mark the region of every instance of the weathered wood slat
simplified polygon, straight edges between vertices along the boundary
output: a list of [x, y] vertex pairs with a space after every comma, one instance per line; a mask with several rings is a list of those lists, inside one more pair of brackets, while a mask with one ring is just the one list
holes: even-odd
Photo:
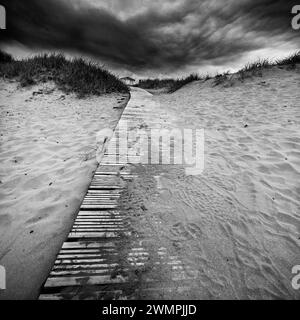
[[97, 193], [88, 193], [85, 198], [86, 199], [102, 199], [104, 200], [109, 199], [116, 200], [114, 199], [119, 199], [120, 197], [120, 195], [118, 194], [113, 195]]
[[82, 249], [89, 248], [100, 248], [98, 249], [107, 248], [115, 248], [116, 246], [115, 242], [93, 242], [80, 241], [76, 242], [64, 242], [62, 249], [71, 249], [78, 248]]
[[[104, 200], [106, 201], [101, 201], [101, 206], [106, 205], [111, 206], [115, 206], [115, 208], [118, 204], [118, 202], [116, 201], [112, 201]], [[92, 200], [87, 200], [82, 203], [83, 206], [93, 205], [96, 206], [99, 204], [99, 201], [95, 200], [94, 201]]]
[[108, 197], [100, 197], [94, 196], [96, 197], [86, 197], [86, 199], [82, 202], [86, 202], [93, 201], [93, 202], [98, 201], [99, 204], [101, 201], [101, 204], [110, 202], [113, 203], [118, 203], [119, 199], [120, 198]]
[[66, 264], [54, 265], [54, 266], [52, 270], [85, 270], [102, 269], [100, 268], [109, 269], [114, 269], [120, 265], [116, 263], [107, 263], [101, 262], [103, 263], [88, 263], [82, 264], [84, 263], [76, 264]]
[[100, 255], [100, 254], [103, 255], [112, 253], [117, 252], [115, 248], [108, 248], [102, 249], [100, 250], [99, 248], [91, 249], [84, 248], [82, 249], [61, 249], [59, 253], [59, 255], [79, 254], [92, 254], [94, 253]]
[[50, 277], [69, 276], [82, 276], [87, 275], [85, 276], [96, 275], [108, 275], [110, 274], [112, 270], [110, 269], [97, 269], [91, 270], [93, 269], [88, 269], [86, 270], [70, 270], [56, 271], [52, 271], [50, 275], [52, 276]]
[[91, 189], [104, 190], [115, 190], [119, 189], [117, 190], [123, 189], [123, 187], [116, 185], [103, 185], [91, 184], [89, 187], [90, 191]]
[[[83, 258], [87, 259], [88, 258], [92, 258], [99, 257], [99, 251], [97, 254], [97, 252], [95, 253], [86, 253], [80, 254], [76, 253], [62, 254], [61, 253], [57, 256], [57, 260], [68, 259], [74, 259]], [[105, 254], [114, 255], [118, 253], [116, 252], [112, 253], [110, 252]], [[101, 256], [104, 256], [102, 253]]]
[[122, 190], [116, 189], [117, 190], [107, 189], [95, 190], [91, 190], [89, 189], [87, 194], [93, 194], [110, 195], [119, 195], [119, 197], [122, 193]]
[[118, 199], [113, 199], [105, 198], [99, 199], [101, 198], [87, 198], [82, 202], [85, 203], [94, 203], [98, 204], [98, 203], [102, 205], [105, 204], [116, 204], [118, 203]]
[[98, 224], [104, 223], [109, 224], [115, 224], [113, 223], [119, 224], [123, 223], [123, 219], [99, 219], [91, 217], [87, 217], [86, 219], [77, 219], [75, 220], [75, 224], [89, 224], [93, 223]]
[[121, 195], [121, 193], [102, 193], [101, 191], [97, 191], [99, 192], [93, 190], [94, 192], [87, 191], [89, 192], [86, 194], [86, 198], [89, 197], [99, 197], [104, 198], [102, 197], [106, 197], [110, 198], [108, 197], [119, 198]]
[[112, 229], [125, 230], [125, 228], [124, 224], [121, 223], [117, 224], [105, 224], [97, 223], [99, 224], [93, 223], [86, 224], [82, 223], [75, 223], [73, 228], [74, 230], [77, 229], [99, 229], [110, 230]]
[[81, 209], [96, 209], [94, 210], [103, 209], [113, 209], [119, 207], [116, 205], [95, 205], [85, 204], [87, 205], [83, 205], [82, 204]]
[[87, 227], [83, 227], [79, 226], [78, 228], [77, 226], [72, 228], [72, 232], [123, 232], [127, 230], [123, 228], [109, 227], [92, 227], [92, 228], [88, 226]]
[[117, 225], [124, 225], [122, 219], [116, 220], [109, 219], [111, 220], [105, 219], [89, 219], [84, 220], [80, 219], [76, 219], [75, 221], [75, 225], [100, 225], [104, 226]]
[[119, 276], [114, 277], [116, 278], [111, 278], [110, 274], [105, 276], [92, 276], [88, 277], [84, 276], [83, 277], [79, 276], [71, 277], [49, 277], [46, 283], [45, 284], [45, 288], [56, 287], [61, 286], [65, 287], [66, 286], [75, 286], [80, 284], [85, 285], [113, 284], [122, 283], [126, 282], [126, 278]]
[[97, 211], [79, 211], [79, 214], [77, 215], [87, 215], [91, 213], [91, 214], [95, 214], [96, 213], [102, 216], [120, 216], [120, 212], [116, 210], [112, 210], [106, 211], [99, 210]]
[[77, 222], [88, 222], [95, 221], [95, 222], [99, 221], [108, 222], [121, 222], [124, 221], [125, 223], [127, 218], [124, 218], [120, 216], [114, 217], [103, 216], [95, 215], [83, 215], [79, 217], [74, 221]]
[[81, 222], [75, 221], [74, 226], [79, 227], [88, 227], [93, 226], [98, 227], [102, 227], [106, 228], [107, 227], [109, 228], [114, 227], [112, 228], [119, 227], [124, 227], [124, 223], [122, 221], [116, 222], [111, 222], [109, 223], [93, 221], [89, 222]]
[[97, 258], [93, 257], [89, 258], [88, 257], [86, 258], [79, 258], [69, 259], [65, 258], [61, 259], [57, 259], [55, 262], [55, 265], [59, 265], [68, 264], [72, 265], [81, 264], [88, 263], [86, 264], [98, 263], [98, 264], [103, 262], [107, 262], [107, 259], [105, 258]]
[[[120, 238], [121, 236], [121, 234], [116, 232], [93, 232], [95, 233], [87, 232], [71, 232], [69, 235], [69, 239], [80, 239], [93, 238], [91, 239], [100, 238]], [[130, 236], [131, 233], [129, 232], [124, 233], [123, 231], [122, 235], [125, 235]]]

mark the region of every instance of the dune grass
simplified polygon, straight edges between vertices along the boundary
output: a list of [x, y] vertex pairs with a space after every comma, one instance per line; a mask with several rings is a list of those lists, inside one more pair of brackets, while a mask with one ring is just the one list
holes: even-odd
[[139, 80], [139, 84], [138, 82], [137, 86], [144, 89], [155, 89], [168, 88], [172, 86], [175, 80], [170, 78], [162, 79], [154, 78], [156, 79], [149, 79], [151, 78], [147, 79]]
[[0, 51], [0, 77], [7, 79], [17, 79], [23, 87], [43, 82], [54, 81], [60, 89], [66, 92], [74, 92], [80, 97], [84, 97], [90, 95], [98, 95], [116, 92], [123, 93], [129, 92], [129, 88], [120, 80], [115, 76], [95, 63], [91, 62], [87, 62], [81, 58], [76, 58], [68, 61], [62, 54], [45, 54], [22, 60], [14, 60], [11, 56], [4, 52]]
[[196, 74], [192, 74], [186, 77], [179, 79], [174, 79], [170, 78], [164, 79], [150, 79], [140, 80], [137, 86], [146, 89], [159, 89], [166, 88], [168, 93], [172, 93], [176, 91], [185, 85], [192, 82], [201, 80], [205, 81], [212, 80], [212, 85], [217, 86], [223, 84], [227, 82], [232, 82], [232, 83], [228, 85], [233, 85], [232, 80], [237, 79], [242, 82], [246, 79], [255, 76], [262, 76], [263, 70], [270, 68], [274, 66], [286, 66], [290, 69], [296, 68], [296, 65], [300, 63], [300, 51], [298, 51], [283, 59], [272, 61], [268, 59], [259, 59], [253, 62], [247, 64], [240, 70], [236, 73], [232, 74], [228, 71], [221, 73], [217, 73], [214, 77], [208, 74], [203, 77]]
[[300, 51], [297, 51], [289, 56], [280, 60], [276, 60], [275, 63], [275, 65], [282, 66], [290, 66], [295, 67], [297, 63], [298, 65], [300, 62]]
[[198, 74], [194, 73], [192, 74], [189, 75], [189, 76], [178, 79], [177, 78], [171, 87], [169, 91], [170, 93], [174, 92], [178, 90], [184, 86], [192, 82], [202, 80], [202, 79]]
[[223, 73], [217, 73], [217, 74], [214, 78], [214, 86], [216, 86], [226, 81], [227, 80], [228, 80], [230, 72], [229, 74], [229, 71], [227, 71]]
[[[59, 88], [66, 92], [75, 92], [81, 97], [89, 95], [98, 95], [115, 92], [125, 93], [129, 92], [129, 88], [122, 81], [112, 74], [95, 63], [89, 62], [79, 58], [68, 60], [61, 54], [46, 54], [23, 60], [15, 60], [7, 53], [0, 51], [0, 77], [8, 79], [15, 79], [19, 80], [22, 86], [26, 86], [41, 82], [53, 81], [57, 84]], [[146, 89], [159, 89], [166, 88], [168, 93], [173, 93], [189, 83], [200, 80], [207, 81], [213, 79], [213, 85], [217, 86], [231, 79], [236, 75], [225, 72], [214, 76], [207, 75], [202, 77], [195, 73], [188, 75], [190, 76], [174, 79], [170, 78], [162, 79], [148, 79], [140, 80], [137, 86]], [[283, 59], [273, 61], [266, 59], [260, 59], [246, 65], [236, 73], [238, 80], [242, 81], [253, 76], [262, 76], [262, 71], [271, 67], [276, 66], [282, 67], [286, 66], [291, 69], [295, 68], [300, 62], [300, 51], [298, 51]]]
[[169, 94], [170, 93], [175, 92], [185, 85], [194, 81], [196, 81], [201, 80], [200, 76], [194, 73], [186, 77], [175, 79], [170, 78], [164, 79], [157, 79], [159, 78], [154, 79], [150, 79], [140, 80], [137, 86], [144, 89], [156, 89], [167, 88]]
[[287, 67], [288, 69], [292, 69], [296, 68], [296, 65], [300, 63], [300, 51], [298, 51], [285, 58], [272, 61], [268, 59], [259, 59], [256, 61], [247, 64], [235, 74], [229, 74], [229, 71], [222, 74], [217, 74], [214, 78], [214, 85], [216, 86], [226, 82], [228, 80], [230, 81], [236, 79], [240, 80], [242, 83], [246, 78], [258, 77], [262, 77], [263, 73], [263, 70], [269, 69], [276, 66], [281, 67]]

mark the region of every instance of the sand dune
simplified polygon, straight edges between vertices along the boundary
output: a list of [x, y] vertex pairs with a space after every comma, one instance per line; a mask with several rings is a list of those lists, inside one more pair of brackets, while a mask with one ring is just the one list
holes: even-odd
[[91, 179], [97, 164], [95, 157], [96, 151], [96, 133], [103, 128], [114, 128], [128, 99], [126, 95], [110, 95], [99, 97], [93, 97], [79, 100], [73, 95], [67, 95], [56, 89], [53, 84], [45, 84], [26, 89], [18, 88], [17, 83], [0, 81], [0, 101], [0, 163], [0, 264], [6, 267], [7, 275], [7, 289], [0, 292], [0, 298], [27, 299], [35, 298], [42, 283], [46, 278], [58, 251], [69, 231]]
[[226, 82], [222, 85], [214, 86], [213, 80], [194, 82], [171, 95], [165, 94], [153, 96], [154, 101], [159, 105], [157, 113], [168, 113], [168, 119], [172, 127], [205, 129], [205, 171], [199, 176], [186, 176], [182, 168], [173, 166], [150, 167], [145, 171], [139, 172], [139, 178], [131, 188], [130, 198], [136, 199], [133, 203], [141, 201], [146, 208], [144, 220], [132, 218], [132, 224], [137, 226], [136, 230], [143, 230], [144, 234], [153, 235], [152, 239], [180, 257], [181, 261], [197, 275], [187, 297], [198, 299], [300, 299], [299, 292], [293, 289], [291, 283], [293, 266], [300, 264], [300, 133], [300, 97], [299, 93], [300, 75], [299, 65], [296, 70], [280, 69], [276, 67], [264, 71], [262, 76], [230, 84]]
[[[128, 186], [121, 203], [128, 212], [128, 222], [133, 230], [151, 240], [148, 249], [154, 251], [162, 247], [170, 254], [176, 256], [193, 278], [187, 294], [174, 291], [164, 294], [166, 298], [223, 299], [300, 299], [299, 292], [291, 287], [292, 267], [300, 264], [300, 163], [299, 98], [300, 68], [292, 69], [275, 67], [263, 71], [262, 76], [239, 81], [228, 82], [215, 86], [213, 80], [194, 82], [171, 94], [147, 95], [146, 106], [139, 104], [155, 114], [157, 123], [172, 128], [205, 129], [205, 171], [199, 176], [187, 176], [183, 166], [167, 165], [136, 166], [137, 177]], [[7, 267], [9, 287], [1, 298], [34, 298], [71, 226], [95, 167], [95, 133], [104, 127], [115, 127], [121, 111], [113, 109], [119, 96], [111, 96], [82, 100], [63, 94], [49, 85], [29, 90], [19, 90], [14, 83], [3, 83], [1, 89], [1, 142], [0, 263]], [[150, 260], [144, 274], [162, 275], [162, 281], [168, 282], [168, 275], [163, 270], [152, 269]]]

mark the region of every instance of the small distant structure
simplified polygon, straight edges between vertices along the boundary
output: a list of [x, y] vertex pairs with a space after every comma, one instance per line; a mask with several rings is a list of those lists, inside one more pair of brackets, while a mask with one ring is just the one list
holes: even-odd
[[124, 77], [119, 80], [123, 81], [126, 85], [134, 85], [135, 83], [135, 79], [134, 79], [130, 77]]

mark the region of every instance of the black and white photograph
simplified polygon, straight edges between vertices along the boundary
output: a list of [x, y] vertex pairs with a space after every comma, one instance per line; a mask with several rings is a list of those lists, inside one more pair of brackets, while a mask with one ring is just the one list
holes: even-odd
[[[129, 319], [143, 314], [178, 315], [184, 317], [199, 315], [192, 301], [255, 300], [300, 300], [300, 1], [286, 0], [0, 0], [0, 300], [83, 300], [110, 301], [107, 307], [98, 310], [99, 317], [122, 315]], [[157, 301], [140, 311], [134, 301]], [[129, 308], [119, 308], [113, 304], [123, 300], [133, 301]], [[162, 301], [171, 301], [171, 306], [164, 305]]]

